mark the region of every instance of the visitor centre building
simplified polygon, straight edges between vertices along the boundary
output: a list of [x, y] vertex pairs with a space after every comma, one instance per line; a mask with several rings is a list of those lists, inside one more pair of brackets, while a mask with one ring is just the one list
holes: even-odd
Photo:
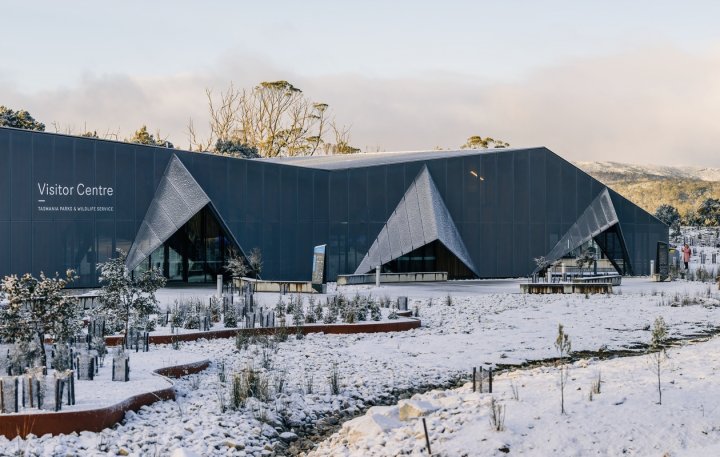
[[315, 247], [324, 245], [326, 278], [332, 282], [339, 275], [371, 272], [379, 265], [387, 272], [444, 271], [452, 279], [522, 277], [538, 270], [537, 258], [553, 263], [589, 246], [620, 274], [645, 275], [668, 241], [668, 226], [546, 148], [409, 152], [267, 159], [244, 159], [112, 141], [0, 127], [0, 275], [76, 270], [76, 287], [98, 286], [97, 266], [120, 249], [127, 251], [130, 269], [159, 268], [170, 281], [207, 283], [223, 272], [230, 248], [246, 255], [256, 247], [263, 255], [262, 279], [310, 281]]

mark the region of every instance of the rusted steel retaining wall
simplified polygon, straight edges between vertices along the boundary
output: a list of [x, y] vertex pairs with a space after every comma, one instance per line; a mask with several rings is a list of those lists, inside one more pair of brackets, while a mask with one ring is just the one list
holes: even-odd
[[[299, 327], [304, 334], [315, 333], [338, 334], [371, 333], [405, 331], [419, 328], [422, 322], [418, 319], [408, 320], [346, 324], [310, 324]], [[182, 342], [193, 341], [201, 339], [210, 339], [233, 338], [239, 333], [249, 335], [272, 335], [277, 331], [278, 327], [248, 329], [240, 328], [232, 328], [211, 331], [169, 335], [149, 335], [149, 343], [154, 344], [170, 344], [177, 341]], [[107, 346], [116, 346], [121, 344], [123, 336], [109, 336], [105, 338]], [[290, 326], [285, 329], [292, 333], [296, 332], [296, 327]]]
[[[17, 436], [25, 437], [30, 434], [37, 436], [48, 434], [54, 435], [85, 431], [99, 432], [120, 422], [128, 411], [137, 411], [142, 407], [158, 401], [175, 399], [175, 391], [173, 385], [167, 388], [130, 397], [119, 403], [107, 407], [89, 410], [11, 414], [0, 415], [0, 434], [11, 440]], [[200, 372], [209, 367], [210, 361], [204, 361], [182, 365], [160, 368], [154, 372], [167, 377], [178, 377]]]

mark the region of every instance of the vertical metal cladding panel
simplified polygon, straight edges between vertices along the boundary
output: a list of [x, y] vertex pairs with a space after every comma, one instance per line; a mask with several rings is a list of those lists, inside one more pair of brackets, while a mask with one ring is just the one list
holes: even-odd
[[[389, 217], [390, 212], [386, 211], [386, 167], [371, 167], [366, 169], [367, 175], [367, 186], [368, 191], [367, 196], [368, 214], [369, 222], [376, 223], [384, 223]], [[376, 237], [378, 233], [369, 233], [372, 238]]]
[[465, 170], [462, 156], [455, 158], [446, 159], [447, 165], [447, 179], [446, 192], [444, 199], [446, 205], [454, 221], [459, 222], [463, 222], [465, 218], [464, 212], [465, 202], [463, 174], [470, 172]]
[[358, 169], [352, 169], [348, 170], [347, 178], [348, 182], [348, 198], [347, 202], [348, 208], [348, 222], [366, 222], [368, 219], [368, 194], [367, 169], [363, 168]]
[[[534, 149], [529, 152], [529, 198], [529, 222], [533, 224], [540, 223], [545, 224], [547, 216], [547, 204], [546, 199], [547, 195], [546, 178], [546, 155], [543, 150]], [[532, 251], [538, 251], [537, 246], [532, 246]]]
[[543, 149], [546, 160], [546, 204], [545, 208], [546, 220], [548, 224], [556, 224], [560, 225], [567, 224], [564, 230], [568, 229], [570, 223], [563, 222], [563, 202], [561, 160], [558, 156], [545, 149]]
[[531, 223], [529, 227], [529, 260], [532, 260], [533, 269], [535, 268], [534, 259], [544, 255], [553, 247], [547, 245], [547, 232], [546, 234], [547, 224]]
[[479, 237], [478, 250], [471, 252], [476, 260], [476, 264], [478, 268], [478, 273], [481, 278], [491, 278], [498, 277], [498, 246], [496, 225], [491, 223], [484, 223], [479, 225]]
[[13, 195], [11, 185], [11, 161], [10, 138], [10, 130], [0, 129], [0, 221], [8, 221], [12, 218], [10, 217], [11, 207], [11, 200]]
[[388, 214], [388, 220], [390, 214], [394, 211], [398, 203], [404, 194], [407, 188], [404, 181], [404, 169], [402, 165], [391, 164], [383, 166], [386, 171], [386, 184], [385, 207], [386, 214]]
[[[116, 220], [129, 221], [135, 222], [135, 198], [136, 190], [135, 159], [134, 146], [123, 144], [116, 144], [115, 155], [116, 159], [115, 174], [115, 180], [118, 185], [115, 192], [116, 196], [115, 214]], [[110, 164], [105, 165], [110, 166]]]
[[0, 219], [0, 277], [4, 277], [12, 273], [10, 260], [11, 254], [11, 232], [10, 228], [11, 224], [10, 221]]
[[296, 225], [295, 245], [290, 247], [291, 253], [291, 257], [287, 263], [291, 266], [289, 274], [290, 279], [295, 279], [310, 280], [312, 271], [313, 247], [315, 246], [313, 238], [313, 223], [309, 221], [301, 221]]
[[281, 211], [280, 218], [283, 223], [290, 224], [295, 224], [298, 220], [298, 199], [301, 194], [298, 185], [298, 168], [292, 167], [278, 167], [280, 175], [280, 185], [276, 190], [281, 195]]
[[[57, 260], [53, 254], [58, 251], [53, 246], [54, 237], [53, 235], [58, 229], [57, 223], [50, 221], [33, 221], [32, 226], [32, 241], [33, 245], [32, 258], [33, 271], [44, 271], [48, 276], [52, 276], [54, 272], [59, 270], [57, 264]], [[30, 253], [24, 254], [29, 255]]]
[[480, 160], [478, 156], [463, 157], [463, 168], [467, 171], [462, 174], [463, 184], [463, 191], [465, 204], [463, 210], [464, 217], [463, 222], [479, 222], [481, 219], [481, 185], [483, 182], [481, 179]]
[[348, 170], [338, 170], [330, 173], [329, 178], [329, 199], [330, 205], [329, 209], [330, 219], [331, 222], [348, 222], [348, 178], [347, 180]]
[[152, 155], [148, 153], [142, 146], [135, 146], [135, 154], [136, 158], [135, 163], [136, 192], [135, 199], [135, 218], [137, 222], [142, 220], [154, 196], [156, 185], [154, 181], [154, 160]]
[[571, 224], [575, 222], [584, 209], [578, 207], [577, 183], [577, 168], [567, 162], [563, 162], [561, 169], [561, 173], [562, 187], [561, 192], [563, 203], [563, 217], [562, 222]]
[[528, 276], [535, 269], [530, 255], [529, 236], [529, 224], [524, 223], [518, 224], [517, 223], [513, 225], [513, 236], [514, 240], [513, 245], [513, 270], [511, 276], [517, 277], [520, 276]]
[[[49, 198], [39, 194], [38, 184], [46, 183], [51, 184], [58, 182], [55, 175], [56, 171], [54, 164], [54, 137], [49, 135], [37, 135], [33, 137], [33, 147], [32, 151], [28, 151], [32, 156], [32, 187], [30, 190], [32, 193], [32, 218], [34, 221], [43, 220], [53, 220], [57, 213], [52, 211], [43, 211], [39, 210], [40, 205], [46, 206], [46, 202], [39, 202], [39, 200], [49, 200]], [[73, 180], [71, 175], [70, 177], [63, 177], [63, 185], [72, 185]], [[72, 161], [72, 149], [69, 154]]]
[[97, 220], [95, 224], [95, 231], [97, 239], [97, 262], [101, 263], [113, 257], [115, 250], [115, 223], [111, 220]]
[[[96, 185], [113, 188], [113, 196], [106, 195], [95, 197], [95, 205], [102, 207], [112, 207], [114, 211], [102, 211], [95, 214], [95, 220], [114, 221], [117, 208], [117, 196], [118, 186], [115, 177], [116, 162], [115, 161], [115, 146], [112, 142], [103, 141], [95, 143], [95, 155], [94, 172]], [[125, 187], [125, 181], [123, 181], [123, 187]]]
[[513, 158], [514, 154], [511, 152], [507, 154], [498, 154], [498, 176], [499, 180], [498, 191], [498, 206], [497, 217], [498, 222], [512, 224], [514, 216], [515, 195], [514, 170], [514, 162]]
[[513, 167], [513, 196], [514, 196], [512, 208], [514, 212], [513, 217], [514, 224], [526, 224], [529, 222], [530, 204], [530, 182], [529, 155], [528, 151], [517, 151], [512, 153], [514, 158]]
[[30, 221], [11, 221], [10, 226], [10, 237], [11, 241], [10, 256], [10, 264], [11, 272], [20, 275], [29, 272], [35, 274], [40, 273], [32, 269], [32, 225]]
[[[300, 168], [298, 170], [297, 189], [297, 193], [295, 201], [298, 220], [302, 222], [314, 222], [313, 208], [314, 202], [313, 170]], [[311, 229], [309, 233], [313, 233]]]
[[267, 165], [261, 162], [255, 161], [247, 161], [247, 191], [246, 198], [243, 202], [244, 209], [243, 213], [247, 222], [257, 223], [265, 220], [264, 214], [266, 201], [266, 195], [264, 183], [264, 169]]
[[31, 191], [32, 167], [32, 138], [30, 133], [18, 131], [13, 131], [11, 134], [11, 163], [12, 171], [10, 175], [10, 185], [13, 190], [13, 196], [11, 202], [11, 220], [16, 221], [29, 221], [31, 218], [31, 197], [35, 192]]
[[227, 179], [226, 184], [227, 206], [224, 210], [223, 215], [227, 223], [234, 226], [234, 224], [242, 220], [246, 219], [245, 211], [247, 211], [247, 202], [248, 198], [247, 189], [247, 179], [246, 175], [247, 165], [245, 160], [228, 160], [226, 166]]
[[279, 167], [273, 164], [269, 163], [263, 169], [264, 176], [263, 189], [264, 198], [266, 202], [264, 212], [263, 222], [280, 222], [281, 202], [280, 203], [281, 189], [281, 185]]

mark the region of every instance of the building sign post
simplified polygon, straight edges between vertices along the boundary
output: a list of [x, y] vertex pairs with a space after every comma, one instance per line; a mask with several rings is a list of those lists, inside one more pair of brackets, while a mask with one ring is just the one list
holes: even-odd
[[325, 266], [326, 244], [314, 246], [313, 263], [311, 283], [312, 283], [314, 289], [321, 292], [326, 281], [325, 276]]

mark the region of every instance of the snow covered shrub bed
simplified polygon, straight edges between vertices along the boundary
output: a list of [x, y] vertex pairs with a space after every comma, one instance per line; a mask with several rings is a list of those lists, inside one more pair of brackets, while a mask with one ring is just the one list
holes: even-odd
[[[181, 351], [194, 353], [214, 360], [210, 370], [180, 380], [178, 401], [155, 404], [129, 416], [125, 423], [112, 430], [75, 437], [44, 437], [9, 443], [0, 439], [0, 450], [27, 449], [29, 454], [52, 455], [55, 449], [72, 454], [97, 455], [124, 450], [133, 455], [168, 455], [176, 448], [185, 448], [203, 455], [285, 455], [313, 445], [304, 438], [333, 428], [372, 406], [391, 402], [431, 386], [452, 387], [460, 377], [468, 378], [473, 366], [516, 364], [558, 356], [553, 345], [559, 322], [572, 337], [572, 351], [609, 351], [643, 346], [650, 340], [650, 327], [657, 316], [665, 318], [671, 339], [715, 330], [720, 322], [717, 292], [707, 293], [705, 284], [684, 282], [652, 283], [645, 281], [622, 286], [623, 294], [604, 296], [535, 296], [501, 293], [485, 293], [481, 282], [462, 293], [427, 293], [420, 288], [395, 286], [387, 289], [409, 297], [408, 309], [417, 309], [424, 326], [408, 332], [346, 335], [309, 334], [298, 340], [290, 325], [282, 338], [253, 338], [246, 341], [218, 340], [181, 343]], [[568, 411], [575, 411], [575, 386], [589, 389], [590, 381], [577, 384], [570, 378], [566, 389]], [[670, 306], [670, 297], [676, 292], [689, 298], [684, 306]], [[515, 433], [512, 404], [507, 408], [506, 429]], [[522, 403], [532, 390], [520, 387], [519, 395]], [[534, 390], [532, 395], [549, 396], [548, 392]], [[499, 381], [498, 392], [510, 388]], [[285, 311], [289, 323], [294, 313]], [[432, 433], [437, 433], [437, 424], [431, 424]], [[702, 304], [695, 304], [698, 297], [704, 297]], [[557, 392], [553, 383], [547, 389]], [[648, 385], [648, 395], [655, 393]]]

